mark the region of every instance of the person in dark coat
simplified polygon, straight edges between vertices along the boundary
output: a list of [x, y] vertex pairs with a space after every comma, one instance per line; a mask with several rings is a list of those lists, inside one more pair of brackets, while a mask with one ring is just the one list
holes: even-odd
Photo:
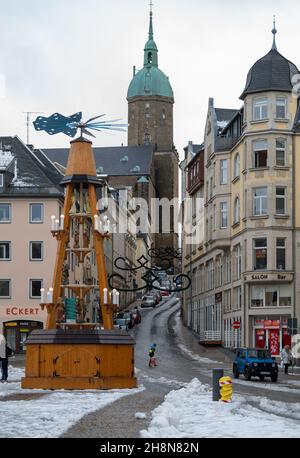
[[149, 355], [149, 367], [152, 367], [157, 366], [157, 362], [155, 357], [156, 345], [157, 344], [153, 344], [150, 346]]
[[1, 381], [7, 381], [8, 375], [8, 357], [12, 355], [13, 352], [12, 352], [11, 348], [7, 346], [6, 341], [6, 340], [3, 334], [0, 334], [0, 358], [2, 374]]

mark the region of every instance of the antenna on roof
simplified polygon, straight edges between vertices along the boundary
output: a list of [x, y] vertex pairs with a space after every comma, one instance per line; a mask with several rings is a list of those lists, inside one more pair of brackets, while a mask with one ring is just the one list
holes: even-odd
[[26, 118], [27, 134], [27, 140], [26, 144], [28, 145], [30, 144], [29, 140], [30, 126], [30, 122], [31, 114], [41, 114], [44, 112], [37, 112], [27, 111], [22, 113], [26, 114]]

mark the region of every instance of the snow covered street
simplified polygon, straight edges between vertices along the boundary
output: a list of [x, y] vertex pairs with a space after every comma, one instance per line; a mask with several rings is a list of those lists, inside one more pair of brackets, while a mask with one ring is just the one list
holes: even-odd
[[[294, 404], [292, 409], [289, 405], [264, 398], [256, 398], [257, 406], [250, 405], [252, 400], [236, 394], [232, 403], [213, 402], [211, 390], [207, 385], [203, 385], [198, 379], [194, 379], [187, 386], [175, 391], [171, 391], [160, 406], [153, 411], [152, 418], [149, 428], [141, 432], [141, 437], [146, 438], [240, 438], [275, 438], [296, 438], [300, 436], [300, 403]], [[281, 417], [287, 414], [295, 419]]]

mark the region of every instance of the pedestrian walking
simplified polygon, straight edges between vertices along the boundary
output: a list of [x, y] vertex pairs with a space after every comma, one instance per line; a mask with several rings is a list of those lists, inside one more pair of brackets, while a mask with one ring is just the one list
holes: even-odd
[[157, 361], [155, 355], [156, 348], [156, 344], [152, 344], [150, 347], [149, 354], [149, 367], [156, 367], [157, 365]]
[[282, 350], [280, 355], [282, 364], [284, 367], [284, 373], [288, 375], [288, 369], [292, 364], [292, 353], [291, 353], [289, 345], [286, 345], [283, 350]]
[[0, 357], [2, 374], [1, 381], [6, 381], [8, 377], [8, 357], [12, 355], [13, 352], [12, 352], [11, 348], [7, 346], [6, 341], [6, 340], [3, 334], [0, 334]]

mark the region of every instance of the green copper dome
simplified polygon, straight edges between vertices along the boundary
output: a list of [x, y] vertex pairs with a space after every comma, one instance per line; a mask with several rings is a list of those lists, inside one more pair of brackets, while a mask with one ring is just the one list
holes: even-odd
[[152, 11], [150, 13], [149, 38], [144, 49], [144, 65], [143, 69], [137, 72], [134, 76], [129, 86], [127, 97], [128, 99], [141, 96], [162, 96], [174, 99], [174, 96], [172, 88], [168, 78], [158, 67], [158, 50], [155, 42], [153, 38]]

